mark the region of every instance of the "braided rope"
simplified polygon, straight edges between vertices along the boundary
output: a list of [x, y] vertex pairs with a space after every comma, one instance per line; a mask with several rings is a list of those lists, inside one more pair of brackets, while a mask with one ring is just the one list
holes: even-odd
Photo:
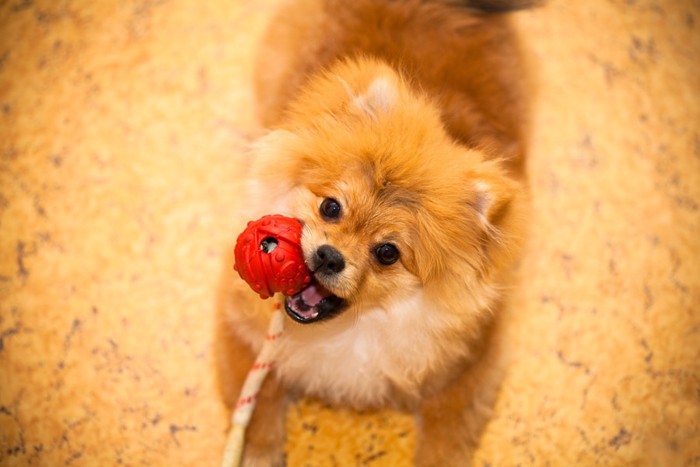
[[283, 332], [284, 316], [279, 302], [274, 304], [274, 310], [262, 348], [246, 378], [238, 401], [231, 418], [232, 426], [228, 436], [223, 456], [222, 467], [238, 467], [241, 462], [246, 428], [249, 423], [256, 404], [258, 394], [263, 382], [269, 371], [274, 365], [274, 349]]

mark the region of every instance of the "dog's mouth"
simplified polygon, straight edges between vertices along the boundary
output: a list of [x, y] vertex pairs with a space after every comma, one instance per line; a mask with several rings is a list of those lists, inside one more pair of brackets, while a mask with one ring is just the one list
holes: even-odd
[[285, 302], [285, 309], [288, 315], [297, 322], [304, 324], [310, 323], [330, 318], [335, 316], [343, 310], [347, 305], [346, 300], [333, 294], [314, 279], [309, 283], [309, 285], [293, 296], [286, 297]]

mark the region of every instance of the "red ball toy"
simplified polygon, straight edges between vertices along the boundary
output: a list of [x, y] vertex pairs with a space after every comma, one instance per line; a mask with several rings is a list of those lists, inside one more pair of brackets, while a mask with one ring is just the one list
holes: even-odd
[[240, 276], [261, 298], [266, 299], [278, 292], [288, 296], [294, 295], [310, 282], [311, 274], [303, 259], [303, 254], [300, 243], [302, 225], [297, 219], [278, 215], [267, 215], [258, 220], [249, 222], [246, 228], [238, 237], [234, 251], [235, 257], [234, 268]]

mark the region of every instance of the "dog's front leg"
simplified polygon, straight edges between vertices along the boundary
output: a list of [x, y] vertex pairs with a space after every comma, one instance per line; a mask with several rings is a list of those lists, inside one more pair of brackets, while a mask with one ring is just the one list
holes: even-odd
[[440, 466], [469, 466], [483, 430], [492, 415], [492, 411], [503, 375], [503, 369], [496, 363], [494, 351], [489, 351], [481, 359], [468, 367], [441, 391], [423, 401], [418, 414], [418, 442], [416, 454], [416, 467]]
[[277, 379], [274, 373], [270, 373], [266, 378], [257, 397], [257, 403], [246, 432], [242, 466], [247, 467], [275, 467], [285, 465], [284, 451], [285, 431], [285, 418], [288, 399], [286, 392]]
[[469, 466], [478, 437], [474, 436], [474, 427], [476, 420], [472, 420], [468, 410], [469, 403], [465, 399], [465, 395], [451, 388], [423, 402], [418, 419], [418, 434], [415, 466], [419, 467], [458, 466]]

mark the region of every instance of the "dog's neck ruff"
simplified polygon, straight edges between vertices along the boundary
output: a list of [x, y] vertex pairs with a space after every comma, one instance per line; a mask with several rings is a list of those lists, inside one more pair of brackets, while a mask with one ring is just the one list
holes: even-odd
[[275, 348], [283, 332], [284, 318], [280, 303], [276, 302], [273, 307], [274, 309], [262, 348], [246, 378], [231, 419], [231, 426], [223, 456], [222, 467], [236, 467], [240, 465], [243, 449], [245, 430], [249, 423], [256, 404], [256, 399], [265, 378], [274, 364], [274, 356]]

